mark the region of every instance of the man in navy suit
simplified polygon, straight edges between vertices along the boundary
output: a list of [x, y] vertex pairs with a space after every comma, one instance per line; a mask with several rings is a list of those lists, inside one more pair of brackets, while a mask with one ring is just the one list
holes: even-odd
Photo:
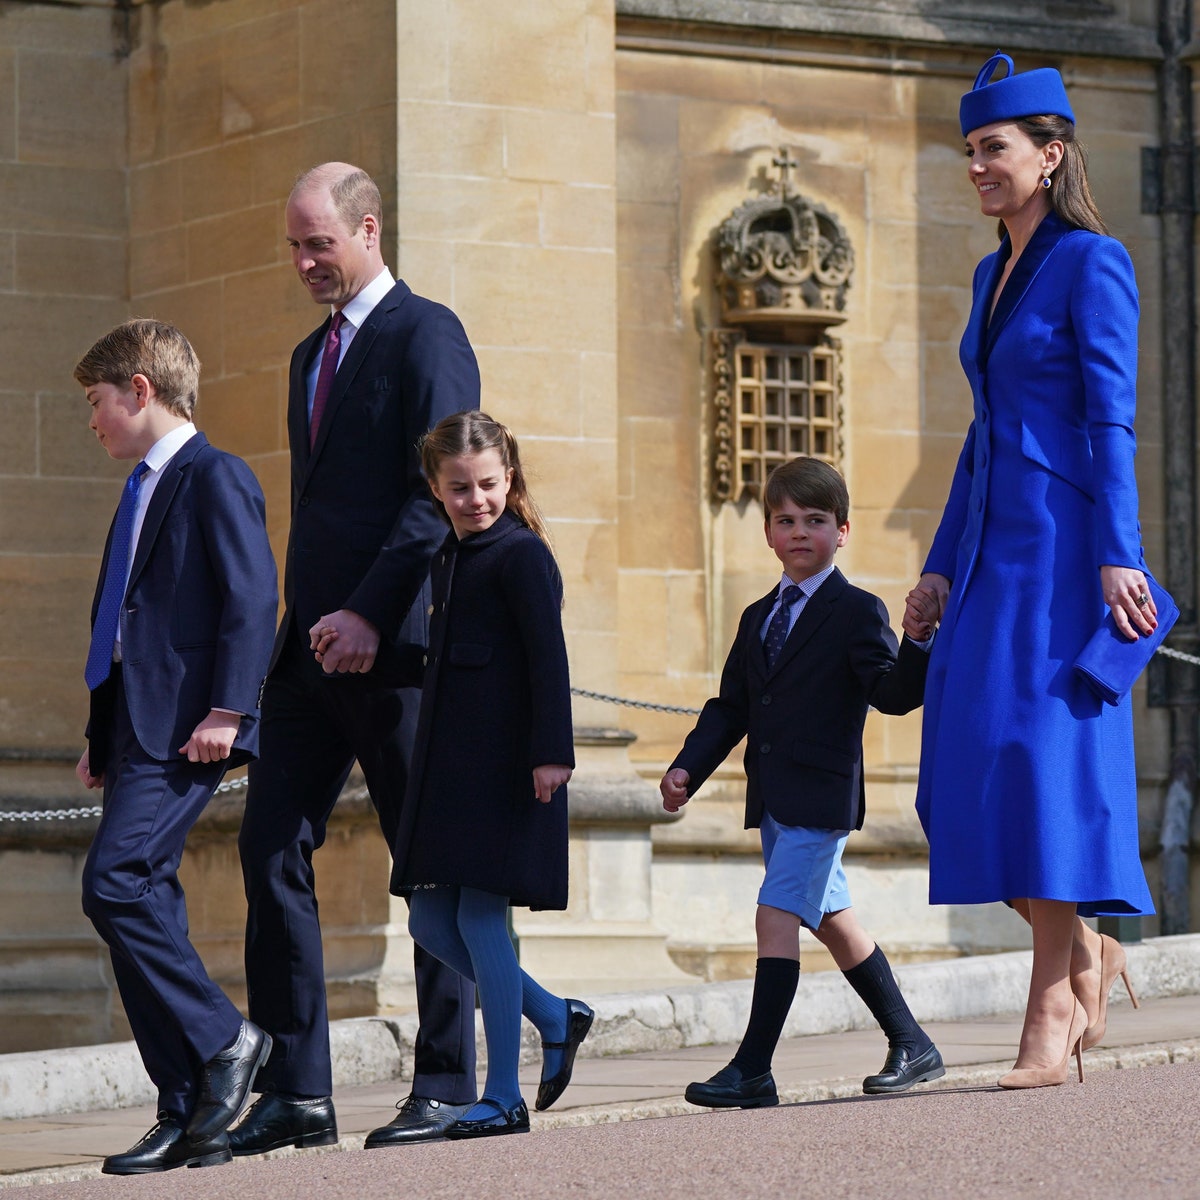
[[[398, 644], [425, 641], [426, 614], [419, 603], [430, 561], [445, 534], [420, 469], [417, 441], [439, 418], [480, 404], [476, 359], [457, 316], [393, 279], [381, 256], [381, 195], [368, 174], [346, 163], [326, 163], [305, 173], [294, 186], [286, 207], [286, 233], [298, 274], [313, 300], [329, 309], [327, 320], [297, 347], [291, 360], [288, 409], [292, 514], [284, 584], [285, 605], [264, 693], [261, 757], [252, 769], [240, 845], [248, 904], [246, 963], [251, 1017], [272, 1035], [275, 1049], [257, 1084], [264, 1093], [230, 1135], [234, 1155], [336, 1142], [326, 997], [312, 858], [356, 758], [390, 847], [407, 781], [419, 694], [393, 687], [388, 666]], [[417, 947], [415, 965], [420, 1020], [412, 1092], [391, 1124], [369, 1135], [368, 1147], [437, 1138], [475, 1100], [474, 986]], [[317, 655], [317, 630], [336, 633], [326, 653]]]
[[94, 345], [74, 369], [91, 408], [90, 426], [112, 458], [137, 461], [110, 530], [92, 611], [92, 639], [85, 674], [92, 700], [87, 745], [76, 771], [87, 788], [103, 788], [103, 811], [83, 872], [83, 909], [109, 947], [114, 975], [143, 1062], [158, 1090], [158, 1122], [129, 1152], [105, 1158], [105, 1173], [137, 1174], [230, 1161], [226, 1125], [237, 1115], [270, 1048], [270, 1037], [245, 1020], [210, 978], [188, 937], [187, 913], [177, 871], [186, 836], [229, 767], [245, 764], [257, 749], [259, 699], [271, 646], [277, 600], [276, 573], [267, 536], [263, 493], [246, 463], [211, 446], [191, 421], [200, 367], [187, 339], [175, 327], [147, 319], [120, 325]]

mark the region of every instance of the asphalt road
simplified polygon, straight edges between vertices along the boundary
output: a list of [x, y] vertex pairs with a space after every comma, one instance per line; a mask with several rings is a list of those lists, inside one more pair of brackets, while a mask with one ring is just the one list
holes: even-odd
[[714, 1113], [557, 1129], [475, 1143], [435, 1143], [406, 1149], [303, 1154], [134, 1178], [106, 1178], [4, 1190], [4, 1200], [394, 1200], [541, 1200], [607, 1198], [755, 1200], [760, 1197], [910, 1198], [992, 1200], [1051, 1196], [1058, 1200], [1150, 1200], [1200, 1197], [1200, 1061], [1094, 1073], [1084, 1083], [1012, 1093], [985, 1086], [825, 1101], [744, 1112]]

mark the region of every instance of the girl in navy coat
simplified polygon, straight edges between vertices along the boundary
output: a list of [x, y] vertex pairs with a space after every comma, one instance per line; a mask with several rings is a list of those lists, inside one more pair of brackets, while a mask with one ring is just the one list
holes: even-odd
[[[984, 214], [1000, 219], [1001, 246], [975, 270], [972, 311], [959, 353], [974, 396], [974, 417], [920, 583], [909, 598], [905, 632], [920, 638], [941, 618], [927, 677], [917, 807], [930, 844], [930, 899], [936, 903], [1009, 902], [1033, 927], [1033, 973], [1016, 1067], [999, 1084], [1017, 1089], [1066, 1082], [1071, 1056], [1104, 1037], [1107, 991], [1126, 963], [1119, 944], [1087, 927], [1079, 916], [1147, 913], [1153, 910], [1139, 856], [1131, 706], [1128, 694], [1115, 707], [1103, 703], [1073, 672], [1072, 665], [1108, 610], [1126, 637], [1150, 633], [1157, 622], [1143, 571], [1133, 459], [1138, 305], [1132, 265], [1123, 245], [1107, 236], [1090, 193], [1072, 111], [1059, 74], [1048, 68], [1014, 75], [1011, 59], [999, 53], [985, 65], [959, 108], [970, 176]], [[991, 81], [1001, 61], [1009, 74]]]
[[422, 946], [478, 985], [488, 1053], [484, 1096], [446, 1131], [451, 1139], [526, 1132], [530, 1122], [517, 1080], [521, 1014], [529, 1018], [542, 1035], [545, 1060], [536, 1108], [553, 1105], [569, 1081], [576, 1051], [592, 1024], [593, 1011], [580, 1001], [553, 996], [520, 969], [506, 928], [508, 906], [563, 910], [567, 901], [567, 784], [574, 762], [567, 659], [561, 623], [562, 585], [540, 514], [526, 490], [515, 439], [508, 429], [479, 411], [466, 411], [439, 421], [422, 442], [422, 464], [433, 494], [453, 528], [432, 564], [433, 604], [415, 751], [408, 792], [393, 852], [392, 891], [410, 896], [410, 932]]

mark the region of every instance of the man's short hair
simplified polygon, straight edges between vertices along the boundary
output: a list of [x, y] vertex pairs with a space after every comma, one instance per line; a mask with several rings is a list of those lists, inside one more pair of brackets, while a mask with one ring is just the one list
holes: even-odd
[[189, 341], [175, 326], [152, 319], [136, 318], [122, 323], [96, 342], [74, 367], [74, 377], [85, 389], [101, 382], [127, 388], [135, 373], [145, 376], [154, 387], [159, 402], [174, 414], [190, 420], [196, 403], [201, 365]]
[[834, 513], [838, 526], [847, 524], [849, 515], [849, 494], [844, 478], [835, 468], [822, 460], [810, 457], [799, 457], [775, 467], [768, 477], [764, 489], [763, 502], [767, 519], [789, 499], [798, 507]]
[[350, 230], [357, 230], [366, 215], [371, 214], [382, 225], [382, 201], [379, 188], [369, 174], [362, 169], [345, 164], [331, 164], [327, 163], [311, 168], [300, 176], [293, 187], [291, 195], [312, 189], [327, 188], [336, 212]]

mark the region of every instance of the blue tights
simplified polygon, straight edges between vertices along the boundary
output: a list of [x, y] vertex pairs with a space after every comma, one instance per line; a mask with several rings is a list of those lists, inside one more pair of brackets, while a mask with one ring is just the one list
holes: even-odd
[[[508, 898], [473, 888], [448, 886], [413, 891], [408, 922], [411, 935], [421, 946], [462, 975], [474, 981], [478, 988], [487, 1048], [487, 1073], [483, 1099], [511, 1110], [521, 1101], [518, 1070], [522, 1013], [538, 1029], [543, 1041], [560, 1042], [566, 1040], [566, 1001], [543, 988], [519, 967], [507, 929]], [[550, 1077], [557, 1069], [562, 1051], [546, 1050], [542, 1077]], [[491, 1106], [474, 1106], [466, 1115], [466, 1120], [494, 1115]]]

